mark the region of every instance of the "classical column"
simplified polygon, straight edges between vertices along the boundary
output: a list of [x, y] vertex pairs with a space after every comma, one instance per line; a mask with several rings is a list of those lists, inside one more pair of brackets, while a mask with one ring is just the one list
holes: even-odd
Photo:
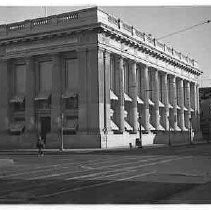
[[111, 130], [111, 123], [110, 110], [111, 106], [110, 97], [110, 65], [110, 53], [108, 51], [104, 51], [104, 64], [105, 62], [104, 75], [104, 107], [105, 111], [104, 122], [105, 130], [108, 132], [112, 131]]
[[51, 113], [51, 129], [53, 132], [57, 132], [59, 127], [59, 120], [61, 113], [61, 72], [60, 55], [57, 53], [56, 53], [52, 55], [52, 63], [53, 61], [52, 69], [52, 85], [53, 83], [52, 90], [52, 96]]
[[137, 85], [136, 72], [136, 68], [137, 66], [135, 61], [134, 61], [130, 63], [131, 67], [130, 72], [130, 79], [131, 77], [129, 89], [129, 94], [132, 100], [130, 112], [131, 119], [130, 121], [133, 128], [133, 132], [136, 133], [137, 133], [138, 127], [138, 122], [137, 105]]
[[170, 92], [173, 108], [173, 112], [171, 118], [172, 126], [175, 131], [177, 130], [177, 98], [176, 83], [176, 79], [175, 75], [171, 75], [170, 78], [170, 86], [171, 90]]
[[165, 130], [169, 130], [169, 97], [168, 84], [167, 73], [163, 72], [162, 78], [163, 90], [164, 107], [165, 105], [164, 110], [164, 124]]
[[118, 109], [119, 107], [118, 120], [119, 132], [122, 133], [123, 133], [125, 129], [124, 126], [124, 74], [123, 59], [120, 55], [118, 58], [118, 76], [119, 82], [118, 80], [119, 85], [117, 86], [119, 86], [118, 95]]
[[182, 130], [185, 130], [185, 126], [184, 115], [184, 92], [183, 79], [180, 78], [178, 81], [179, 89], [179, 103], [180, 109], [179, 113], [180, 117], [180, 126]]
[[186, 123], [188, 130], [190, 127], [190, 123], [191, 113], [191, 109], [190, 96], [191, 98], [190, 93], [190, 83], [189, 81], [185, 81], [185, 90], [183, 91], [186, 91], [186, 95], [185, 93], [186, 98], [185, 99], [185, 103], [187, 107], [188, 111], [187, 110], [187, 115], [185, 121], [186, 121], [185, 125]]
[[142, 80], [143, 88], [143, 92], [144, 108], [143, 119], [144, 125], [146, 130], [149, 131], [149, 79], [148, 70], [148, 66], [146, 65], [143, 69], [143, 75]]
[[33, 57], [28, 57], [25, 59], [26, 65], [26, 86], [25, 105], [25, 122], [26, 131], [32, 132], [35, 128], [35, 109], [34, 105], [35, 89], [35, 75], [34, 66]]
[[158, 130], [159, 130], [160, 124], [159, 106], [159, 83], [158, 72], [157, 68], [154, 72], [154, 80], [155, 78], [154, 83], [155, 81], [154, 86], [154, 103], [155, 101], [154, 109], [155, 111], [154, 112], [155, 116], [154, 117], [155, 121], [154, 126], [155, 124], [155, 129]]

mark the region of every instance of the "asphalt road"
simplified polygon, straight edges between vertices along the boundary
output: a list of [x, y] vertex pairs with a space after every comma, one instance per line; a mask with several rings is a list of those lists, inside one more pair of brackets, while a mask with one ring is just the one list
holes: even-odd
[[175, 203], [211, 203], [211, 144], [178, 147], [149, 149], [141, 149], [122, 151], [112, 151], [108, 152], [104, 151], [76, 153], [75, 152], [61, 153], [51, 152], [46, 153], [44, 157], [38, 157], [36, 153], [31, 154], [27, 153], [22, 154], [0, 153], [0, 159], [9, 158], [14, 159], [14, 165], [0, 166], [0, 203], [5, 204], [15, 204], [19, 203], [24, 204], [114, 204], [140, 204]]

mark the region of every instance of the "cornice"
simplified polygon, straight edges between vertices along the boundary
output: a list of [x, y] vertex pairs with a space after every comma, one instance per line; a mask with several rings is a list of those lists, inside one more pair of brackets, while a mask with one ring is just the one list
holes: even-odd
[[106, 34], [104, 35], [111, 38], [111, 39], [115, 39], [117, 41], [121, 41], [119, 42], [124, 43], [127, 45], [135, 48], [141, 51], [154, 57], [169, 63], [175, 66], [179, 67], [197, 75], [201, 75], [202, 71], [199, 70], [199, 69], [187, 64], [186, 63], [167, 54], [166, 52], [162, 51], [159, 50], [154, 47], [150, 46], [143, 42], [134, 38], [134, 37], [129, 36], [120, 31], [118, 31], [115, 29], [103, 23], [101, 23], [100, 31], [98, 32]]

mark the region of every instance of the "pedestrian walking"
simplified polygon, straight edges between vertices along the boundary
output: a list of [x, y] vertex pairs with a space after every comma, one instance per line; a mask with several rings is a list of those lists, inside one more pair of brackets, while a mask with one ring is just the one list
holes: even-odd
[[43, 150], [45, 146], [44, 140], [42, 139], [40, 135], [38, 137], [37, 144], [38, 152], [38, 156], [44, 156], [44, 154]]

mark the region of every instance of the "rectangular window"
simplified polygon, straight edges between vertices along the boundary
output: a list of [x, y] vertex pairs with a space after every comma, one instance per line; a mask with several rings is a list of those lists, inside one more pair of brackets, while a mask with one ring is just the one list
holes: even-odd
[[65, 99], [65, 108], [68, 109], [77, 109], [78, 107], [78, 95], [76, 95], [76, 96], [68, 98]]
[[24, 94], [25, 92], [26, 75], [26, 66], [24, 65], [16, 65], [15, 70], [15, 91], [16, 95]]
[[111, 56], [110, 61], [110, 89], [114, 91], [115, 89], [115, 61], [113, 56]]
[[78, 60], [76, 59], [66, 59], [65, 62], [65, 85], [66, 89], [68, 89], [76, 93], [78, 92], [79, 81], [78, 76], [79, 78], [78, 73]]
[[127, 93], [128, 95], [129, 91], [129, 65], [130, 64], [126, 63], [124, 65], [124, 89], [125, 93]]
[[52, 89], [52, 63], [49, 61], [45, 61], [47, 62], [40, 62], [39, 65], [40, 84], [40, 92], [50, 92]]

